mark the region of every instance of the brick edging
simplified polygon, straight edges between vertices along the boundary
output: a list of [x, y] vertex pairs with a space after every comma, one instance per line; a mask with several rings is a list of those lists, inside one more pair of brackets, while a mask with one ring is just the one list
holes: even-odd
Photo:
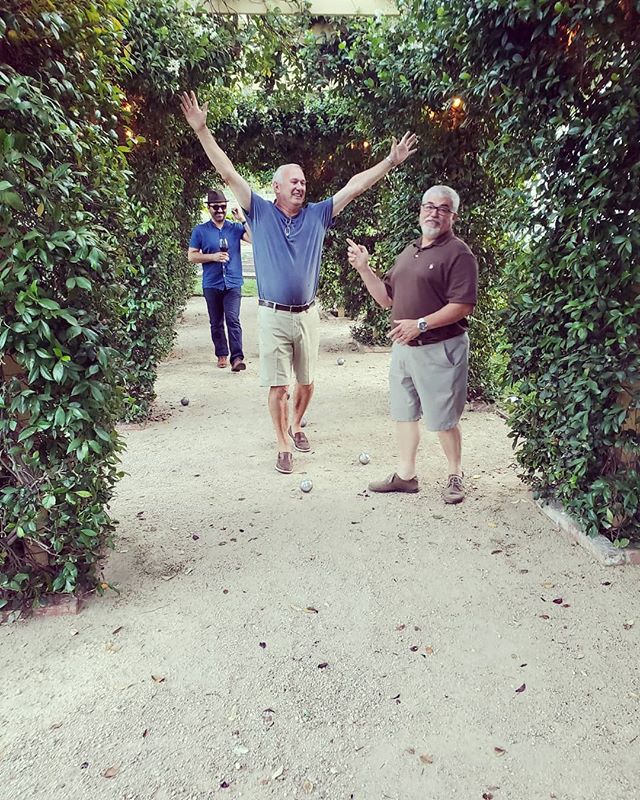
[[555, 522], [557, 527], [591, 554], [598, 561], [605, 566], [640, 565], [640, 548], [633, 546], [625, 548], [616, 548], [604, 535], [591, 536], [587, 535], [577, 521], [566, 512], [560, 504], [554, 501], [536, 500], [535, 503], [542, 513]]

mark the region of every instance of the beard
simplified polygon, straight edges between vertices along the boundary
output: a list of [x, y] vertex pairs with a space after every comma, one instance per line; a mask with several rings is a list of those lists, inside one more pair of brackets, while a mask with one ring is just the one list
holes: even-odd
[[421, 230], [424, 236], [429, 236], [439, 233], [441, 226], [439, 222], [431, 221], [426, 221], [421, 224]]

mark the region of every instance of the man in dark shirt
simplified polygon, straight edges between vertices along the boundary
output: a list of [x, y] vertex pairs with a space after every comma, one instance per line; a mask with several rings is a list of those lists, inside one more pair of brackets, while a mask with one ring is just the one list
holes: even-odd
[[240, 240], [251, 241], [246, 231], [244, 219], [235, 208], [233, 212], [236, 223], [226, 219], [227, 200], [222, 191], [210, 190], [207, 196], [207, 206], [212, 220], [195, 227], [192, 232], [187, 259], [192, 263], [200, 263], [203, 267], [203, 292], [207, 306], [213, 344], [218, 367], [226, 368], [230, 352], [232, 371], [237, 372], [245, 369], [240, 318], [241, 290], [243, 279]]
[[423, 195], [419, 219], [422, 236], [406, 247], [383, 280], [369, 268], [369, 252], [348, 238], [348, 259], [360, 274], [370, 294], [384, 308], [392, 307], [392, 328], [390, 334], [393, 341], [390, 377], [391, 414], [397, 425], [399, 460], [397, 471], [385, 479], [369, 484], [369, 490], [376, 492], [417, 492], [416, 457], [420, 439], [419, 421], [423, 416], [426, 428], [437, 432], [449, 465], [449, 479], [442, 496], [446, 503], [460, 503], [464, 498], [463, 474], [461, 462], [462, 439], [459, 421], [466, 401], [469, 341], [467, 316], [472, 313], [477, 299], [478, 269], [476, 259], [466, 244], [452, 233], [453, 224], [458, 217], [459, 196], [448, 186], [433, 186]]

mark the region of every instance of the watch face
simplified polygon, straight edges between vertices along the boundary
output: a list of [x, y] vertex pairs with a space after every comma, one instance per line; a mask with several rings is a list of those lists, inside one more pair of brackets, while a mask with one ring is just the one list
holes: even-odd
[[427, 329], [427, 325], [425, 321], [424, 320], [420, 320], [418, 324], [419, 329], [421, 332], [425, 332]]

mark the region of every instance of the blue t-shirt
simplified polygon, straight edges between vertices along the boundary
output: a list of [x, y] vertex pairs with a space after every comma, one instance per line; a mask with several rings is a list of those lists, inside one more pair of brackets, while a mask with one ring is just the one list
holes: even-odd
[[290, 218], [277, 208], [275, 204], [252, 192], [250, 210], [244, 210], [250, 225], [259, 298], [287, 305], [304, 305], [315, 299], [318, 284], [323, 243], [326, 231], [331, 224], [333, 209], [333, 198], [305, 206], [295, 217]]
[[226, 263], [216, 262], [207, 262], [202, 264], [203, 270], [203, 289], [221, 289], [242, 287], [243, 283], [242, 263], [240, 248], [240, 242], [244, 233], [244, 227], [241, 223], [225, 220], [220, 230], [211, 220], [197, 226], [193, 229], [189, 246], [206, 254], [212, 254], [220, 251], [220, 238], [227, 238], [229, 259]]

